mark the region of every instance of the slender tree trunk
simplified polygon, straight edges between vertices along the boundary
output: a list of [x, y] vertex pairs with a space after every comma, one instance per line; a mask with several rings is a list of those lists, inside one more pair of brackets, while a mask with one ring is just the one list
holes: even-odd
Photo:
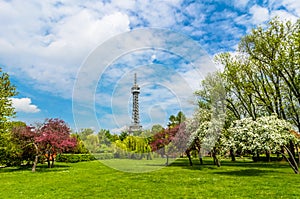
[[230, 151], [231, 161], [235, 161], [236, 160], [235, 157], [234, 151], [231, 147]]
[[298, 144], [296, 147], [296, 148], [298, 156], [298, 167], [300, 167], [300, 152], [298, 148]]
[[51, 168], [50, 156], [50, 152], [48, 152], [47, 158], [48, 168]]
[[266, 158], [267, 160], [265, 161], [270, 162], [271, 161], [270, 156], [270, 151], [266, 151]]
[[199, 158], [200, 164], [201, 165], [203, 165], [203, 161], [201, 149], [198, 151]]
[[36, 168], [38, 160], [38, 155], [36, 155], [35, 158], [32, 169], [32, 172], [35, 172], [36, 170]]
[[186, 154], [189, 160], [190, 167], [191, 166], [193, 166], [192, 160], [191, 159], [190, 150], [186, 150]]
[[36, 167], [38, 162], [39, 152], [38, 147], [34, 142], [33, 146], [34, 145], [36, 151], [35, 158], [34, 162], [33, 163], [32, 172], [35, 172], [36, 171]]
[[218, 166], [218, 167], [222, 166], [220, 164], [220, 162], [216, 155], [216, 149], [214, 146], [212, 153], [213, 161], [214, 159], [214, 164]]
[[292, 140], [291, 142], [290, 140], [289, 145], [289, 149], [293, 157], [295, 157], [295, 146]]
[[166, 163], [165, 163], [167, 167], [169, 164], [169, 155], [167, 153], [166, 158]]
[[54, 166], [54, 162], [55, 160], [53, 155], [50, 157], [52, 157], [51, 168], [55, 167]]
[[295, 160], [293, 156], [292, 157], [292, 153], [289, 151], [288, 147], [284, 146], [282, 148], [286, 149], [287, 153], [288, 151], [289, 157], [289, 158], [284, 155], [286, 154], [282, 153], [282, 155], [289, 164], [295, 173], [295, 174], [299, 174], [299, 169], [298, 165]]

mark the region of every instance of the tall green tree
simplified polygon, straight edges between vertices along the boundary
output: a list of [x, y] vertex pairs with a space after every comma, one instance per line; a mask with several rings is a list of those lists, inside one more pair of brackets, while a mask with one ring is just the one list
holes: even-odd
[[12, 106], [11, 97], [15, 96], [17, 94], [15, 86], [11, 84], [8, 73], [2, 72], [2, 70], [0, 67], [0, 164], [5, 164], [9, 158], [9, 156], [13, 153], [12, 151], [12, 147], [11, 136], [9, 131], [10, 127], [9, 119], [15, 115], [14, 109]]
[[299, 39], [300, 33], [300, 20], [294, 23], [287, 21], [281, 21], [277, 18], [273, 18], [266, 27], [259, 27], [255, 29], [241, 40], [238, 50], [235, 54], [223, 53], [216, 57], [216, 61], [224, 66], [224, 76], [226, 79], [226, 88], [229, 98], [227, 99], [230, 104], [230, 109], [235, 116], [239, 119], [245, 117], [251, 117], [255, 120], [258, 117], [275, 113], [279, 118], [287, 120], [300, 130], [300, 45]]

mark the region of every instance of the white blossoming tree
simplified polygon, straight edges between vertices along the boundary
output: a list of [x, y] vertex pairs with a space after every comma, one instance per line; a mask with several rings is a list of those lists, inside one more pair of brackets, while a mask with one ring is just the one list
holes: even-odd
[[[232, 125], [228, 130], [230, 136], [223, 140], [223, 143], [225, 147], [224, 150], [227, 150], [231, 148], [244, 152], [245, 151], [259, 152], [264, 151], [269, 151], [275, 153], [280, 153], [284, 157], [291, 167], [296, 174], [299, 174], [299, 161], [297, 164], [296, 158], [293, 154], [288, 147], [291, 141], [297, 146], [299, 146], [300, 140], [290, 131], [292, 128], [291, 124], [284, 120], [278, 118], [274, 115], [270, 116], [259, 117], [255, 121], [251, 118], [246, 118], [239, 120], [235, 121]], [[285, 150], [289, 156], [289, 159], [285, 154]]]

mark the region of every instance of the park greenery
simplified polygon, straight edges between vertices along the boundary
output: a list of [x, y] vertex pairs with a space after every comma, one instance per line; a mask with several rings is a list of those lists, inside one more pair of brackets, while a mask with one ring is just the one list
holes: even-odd
[[[33, 171], [44, 171], [43, 163], [47, 161], [47, 167], [53, 170], [55, 160], [63, 162], [73, 162], [88, 161], [96, 159], [134, 159], [143, 163], [158, 158], [165, 158], [167, 167], [161, 171], [157, 171], [156, 178], [163, 178], [178, 171], [188, 173], [177, 177], [187, 180], [187, 176], [198, 175], [192, 166], [196, 164], [200, 171], [201, 175], [221, 175], [215, 178], [222, 184], [232, 183], [232, 179], [228, 178], [227, 173], [237, 173], [244, 164], [244, 170], [240, 172], [242, 178], [246, 178], [246, 169], [252, 174], [263, 172], [278, 171], [276, 175], [281, 176], [290, 167], [295, 174], [299, 174], [300, 156], [300, 20], [294, 23], [273, 18], [266, 27], [257, 27], [242, 39], [235, 53], [226, 52], [215, 56], [216, 64], [222, 65], [224, 69], [207, 75], [201, 83], [201, 89], [195, 92], [198, 102], [194, 114], [190, 117], [186, 117], [182, 111], [169, 117], [169, 123], [164, 127], [157, 124], [150, 129], [132, 133], [125, 131], [118, 134], [111, 134], [109, 130], [102, 129], [97, 132], [88, 128], [73, 133], [67, 123], [60, 119], [47, 119], [42, 123], [29, 126], [23, 122], [11, 120], [15, 114], [10, 98], [17, 95], [16, 88], [11, 84], [8, 73], [0, 71], [0, 162], [1, 170], [7, 171], [14, 166], [23, 168], [29, 165]], [[78, 163], [71, 172], [78, 173], [83, 165], [88, 164], [94, 168], [87, 171], [100, 176], [94, 163]], [[181, 158], [170, 165], [169, 158]], [[190, 168], [192, 171], [184, 171], [177, 168], [178, 164], [180, 168]], [[250, 159], [256, 168], [248, 168]], [[64, 172], [60, 167], [51, 171]], [[67, 167], [66, 163], [58, 163], [58, 166]], [[231, 194], [236, 196], [240, 192], [236, 190]], [[208, 190], [215, 190], [213, 186], [208, 186]], [[99, 166], [104, 170], [110, 170], [103, 166]], [[210, 168], [221, 169], [216, 172]], [[267, 163], [259, 163], [262, 159]], [[62, 174], [69, 178], [69, 174]], [[272, 185], [267, 188], [273, 190]], [[269, 190], [268, 195], [273, 196]], [[193, 186], [187, 189], [192, 190]]]

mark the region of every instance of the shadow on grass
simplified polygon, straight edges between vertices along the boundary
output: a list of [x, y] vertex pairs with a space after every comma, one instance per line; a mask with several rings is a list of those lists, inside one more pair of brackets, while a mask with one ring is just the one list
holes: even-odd
[[[45, 164], [39, 164], [36, 168], [36, 172], [51, 172], [60, 171], [69, 170], [67, 169], [71, 166], [65, 165], [58, 164], [53, 166], [55, 167], [51, 168], [47, 168], [49, 167]], [[0, 168], [0, 173], [18, 172], [21, 171], [31, 171], [32, 167], [31, 165], [22, 165], [24, 166], [12, 167], [6, 167]]]
[[285, 162], [258, 162], [239, 160], [233, 162], [229, 160], [222, 160], [221, 163], [221, 167], [217, 167], [217, 166], [213, 164], [213, 160], [208, 158], [204, 158], [202, 166], [199, 161], [200, 160], [194, 159], [193, 160], [193, 166], [189, 165], [188, 159], [182, 158], [180, 158], [174, 162], [170, 165], [168, 166], [177, 167], [181, 167], [182, 169], [197, 170], [219, 170], [219, 168], [227, 168], [225, 167], [235, 170], [233, 171], [228, 171], [224, 172], [224, 174], [233, 175], [243, 175], [247, 176], [256, 175], [261, 175], [264, 173], [270, 172], [274, 172], [275, 170], [279, 170], [283, 168], [290, 168], [290, 166]]
[[213, 174], [223, 175], [238, 176], [260, 176], [264, 175], [268, 173], [274, 173], [274, 171], [273, 170], [269, 170], [253, 169], [244, 169], [242, 170], [225, 171], [221, 171], [213, 172]]

